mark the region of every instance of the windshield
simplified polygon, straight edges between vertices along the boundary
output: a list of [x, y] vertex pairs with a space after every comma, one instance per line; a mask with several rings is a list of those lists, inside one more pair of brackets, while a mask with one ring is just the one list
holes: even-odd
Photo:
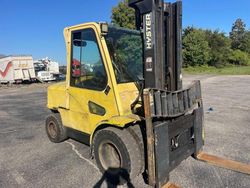
[[109, 26], [109, 31], [105, 38], [109, 51], [113, 66], [115, 72], [116, 78], [118, 84], [121, 83], [134, 82], [138, 80], [138, 78], [142, 78], [143, 73], [142, 54], [142, 39], [140, 35], [140, 32], [134, 30], [130, 30]]

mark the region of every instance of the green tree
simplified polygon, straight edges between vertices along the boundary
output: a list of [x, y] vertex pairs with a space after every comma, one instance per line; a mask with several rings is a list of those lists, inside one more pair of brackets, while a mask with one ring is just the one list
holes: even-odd
[[229, 58], [230, 63], [237, 65], [241, 65], [245, 66], [250, 65], [250, 59], [248, 54], [247, 53], [240, 50], [233, 50], [230, 55]]
[[128, 4], [128, 0], [124, 0], [120, 2], [119, 2], [117, 6], [112, 8], [112, 10], [111, 23], [117, 26], [126, 28], [131, 29], [135, 29], [135, 13], [134, 9], [129, 7]]
[[199, 66], [207, 64], [210, 58], [209, 53], [210, 55], [210, 49], [208, 43], [205, 39], [206, 39], [206, 37], [205, 33], [201, 30], [194, 29], [194, 30], [188, 33], [183, 39], [183, 54], [184, 66], [190, 66], [188, 65], [195, 66]]
[[233, 23], [232, 29], [230, 33], [230, 38], [232, 41], [232, 49], [236, 49], [243, 50], [243, 46], [241, 45], [243, 45], [244, 37], [246, 30], [246, 26], [244, 22], [243, 23], [242, 19], [237, 19], [234, 24]]
[[221, 32], [218, 30], [213, 31], [211, 30], [207, 30], [205, 31], [206, 37], [206, 41], [207, 39], [210, 49], [210, 59], [208, 63], [209, 65], [219, 67], [225, 66], [228, 62], [228, 57], [230, 54], [231, 42], [230, 38], [226, 37], [225, 34], [226, 33]]
[[248, 32], [245, 32], [241, 46], [243, 51], [248, 53], [250, 56], [250, 31], [246, 31]]
[[183, 38], [184, 38], [189, 34], [195, 30], [197, 30], [192, 26], [187, 26], [187, 27], [183, 29]]

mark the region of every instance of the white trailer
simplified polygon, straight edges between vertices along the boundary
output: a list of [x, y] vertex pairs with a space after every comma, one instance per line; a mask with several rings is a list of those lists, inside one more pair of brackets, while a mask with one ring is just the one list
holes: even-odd
[[35, 81], [36, 79], [32, 56], [28, 56], [24, 55], [25, 56], [9, 56], [1, 58], [0, 59], [0, 83], [21, 83], [24, 81]]
[[48, 70], [51, 74], [56, 75], [60, 74], [59, 69], [59, 63], [57, 62], [49, 61], [47, 67]]

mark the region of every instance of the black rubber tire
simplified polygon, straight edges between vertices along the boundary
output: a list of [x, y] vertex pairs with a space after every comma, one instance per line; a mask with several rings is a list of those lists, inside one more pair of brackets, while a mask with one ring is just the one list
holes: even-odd
[[[67, 139], [67, 133], [65, 127], [63, 126], [61, 118], [60, 113], [53, 113], [46, 117], [46, 123], [45, 127], [47, 135], [50, 141], [55, 143], [59, 143]], [[52, 126], [53, 128], [50, 127]], [[54, 130], [51, 130], [52, 129]]]
[[[118, 182], [112, 183], [117, 185], [119, 184], [123, 184], [133, 179], [140, 174], [142, 166], [141, 155], [140, 149], [135, 139], [127, 129], [121, 130], [113, 127], [109, 127], [98, 131], [95, 135], [93, 141], [93, 150], [96, 163], [101, 172], [110, 179], [120, 182], [116, 183]], [[119, 167], [115, 166], [116, 167], [105, 165], [105, 161], [112, 161], [112, 156], [106, 152], [106, 155], [102, 153], [103, 148], [107, 145], [112, 145], [116, 149], [119, 156]], [[112, 151], [108, 153], [113, 153]]]
[[140, 172], [141, 174], [145, 169], [145, 151], [144, 147], [145, 149], [144, 143], [142, 130], [139, 124], [135, 124], [135, 125], [130, 126], [129, 125], [128, 130], [132, 135], [135, 139], [137, 143], [140, 150], [141, 162], [142, 162]]

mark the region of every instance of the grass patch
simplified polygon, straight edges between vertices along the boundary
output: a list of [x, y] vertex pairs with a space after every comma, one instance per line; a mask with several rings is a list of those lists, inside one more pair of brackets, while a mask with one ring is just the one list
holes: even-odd
[[220, 68], [218, 68], [210, 66], [200, 66], [198, 67], [191, 67], [183, 68], [183, 72], [187, 74], [210, 74], [227, 75], [250, 75], [250, 66], [232, 66]]

